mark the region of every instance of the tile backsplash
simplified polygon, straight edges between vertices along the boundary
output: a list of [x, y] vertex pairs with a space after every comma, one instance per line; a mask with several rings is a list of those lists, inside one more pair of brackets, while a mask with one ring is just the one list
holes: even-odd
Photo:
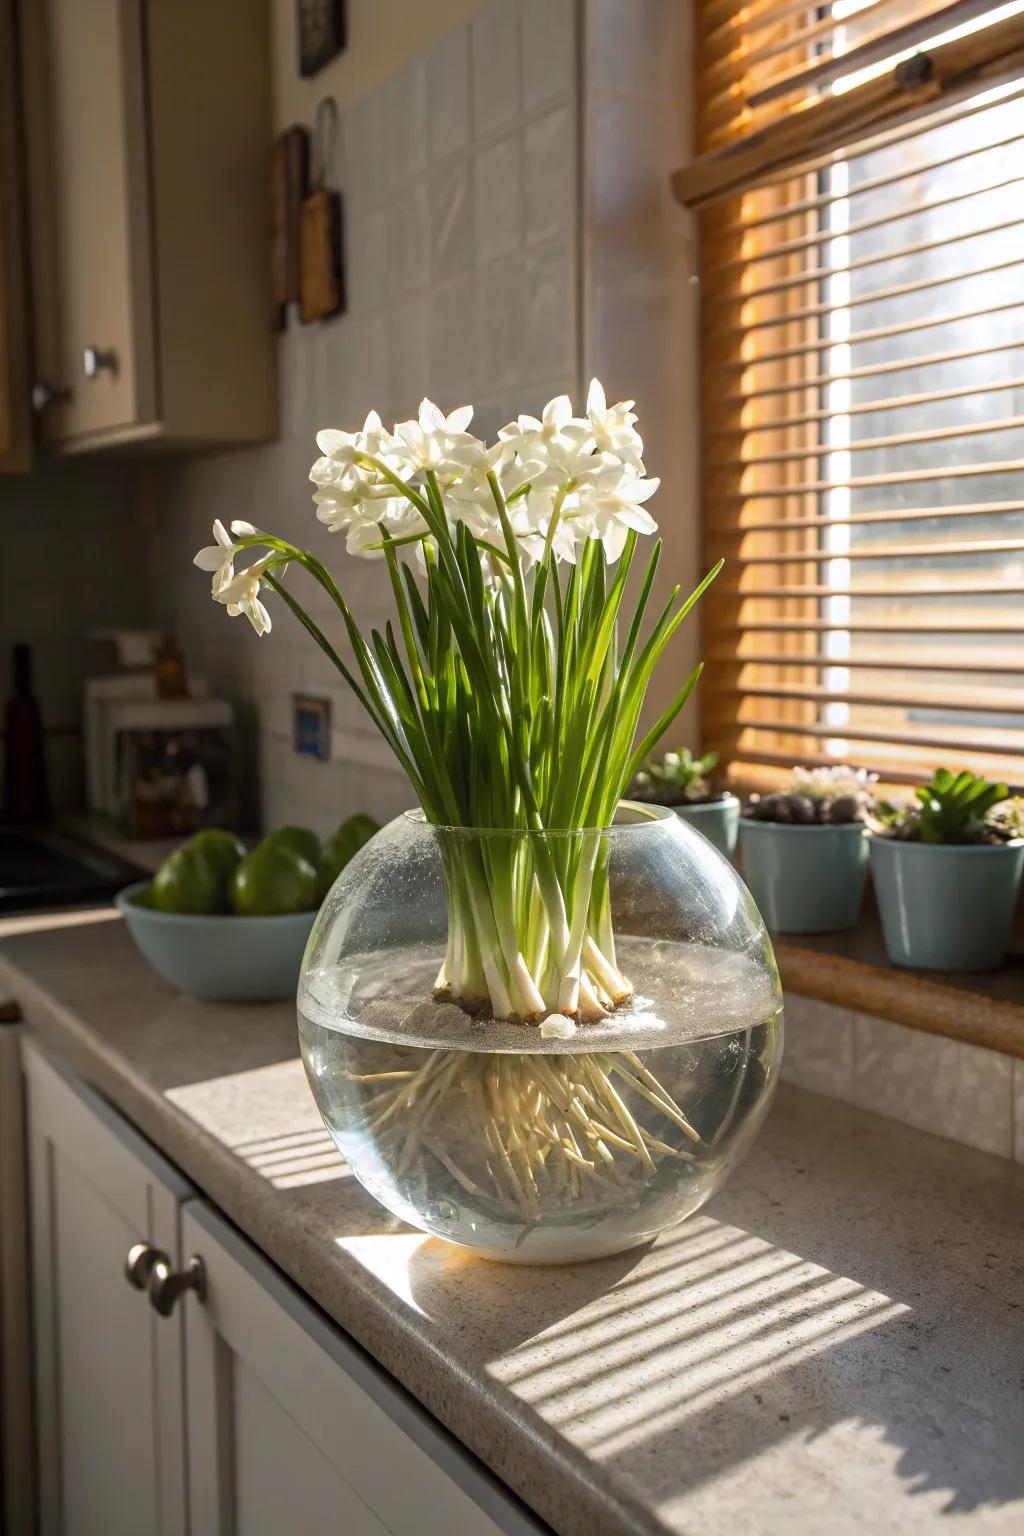
[[785, 999], [785, 1050], [782, 1074], [787, 1081], [997, 1155], [1024, 1161], [1024, 1059], [848, 1010], [788, 992]]
[[[320, 426], [354, 424], [373, 406], [388, 420], [412, 415], [424, 393], [448, 408], [471, 399], [478, 409], [474, 428], [487, 436], [517, 411], [535, 409], [556, 393], [580, 387], [577, 46], [578, 6], [571, 0], [498, 0], [341, 114], [334, 179], [344, 194], [348, 312], [338, 320], [303, 328], [293, 315], [280, 341], [281, 440], [266, 447], [162, 464], [146, 472], [152, 583], [160, 618], [180, 635], [190, 663], [240, 706], [248, 751], [250, 799], [260, 798], [265, 823], [297, 818], [326, 831], [348, 810], [365, 809], [386, 818], [412, 803], [412, 792], [387, 750], [332, 669], [276, 603], [274, 633], [258, 641], [243, 619], [232, 623], [209, 599], [205, 578], [190, 565], [191, 553], [208, 539], [212, 517], [240, 517], [322, 547], [327, 536], [315, 523], [307, 476]], [[332, 759], [325, 764], [295, 755], [291, 746], [290, 700], [296, 690], [326, 695], [332, 703]], [[341, 539], [329, 551], [359, 618], [373, 623], [389, 613], [390, 591], [382, 565], [347, 559]], [[311, 594], [311, 611], [329, 616], [320, 594]]]

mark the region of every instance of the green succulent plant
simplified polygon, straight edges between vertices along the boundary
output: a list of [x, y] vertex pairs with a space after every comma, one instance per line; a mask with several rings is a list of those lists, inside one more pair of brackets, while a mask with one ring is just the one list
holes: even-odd
[[674, 799], [703, 799], [709, 794], [708, 777], [718, 762], [718, 753], [712, 752], [695, 758], [688, 748], [683, 747], [675, 751], [669, 751], [656, 758], [651, 756], [645, 760], [633, 783], [636, 793], [647, 798], [666, 791]]
[[998, 836], [987, 822], [989, 812], [1009, 796], [1008, 785], [990, 782], [982, 776], [963, 771], [955, 775], [947, 769], [938, 769], [930, 782], [917, 788], [913, 802], [907, 806], [896, 806], [889, 802], [880, 802], [875, 811], [879, 830], [891, 836], [934, 844], [967, 844], [993, 840]]

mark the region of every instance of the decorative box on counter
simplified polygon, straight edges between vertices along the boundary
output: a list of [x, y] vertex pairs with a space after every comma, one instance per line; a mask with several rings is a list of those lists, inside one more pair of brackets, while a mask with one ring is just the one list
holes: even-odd
[[114, 819], [128, 837], [145, 839], [187, 835], [204, 826], [234, 827], [239, 817], [234, 716], [230, 704], [220, 699], [179, 699], [127, 700], [111, 707], [110, 721], [114, 750]]

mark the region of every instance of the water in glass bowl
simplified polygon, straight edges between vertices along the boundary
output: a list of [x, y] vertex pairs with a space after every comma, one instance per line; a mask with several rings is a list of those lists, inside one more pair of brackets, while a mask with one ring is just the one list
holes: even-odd
[[598, 1257], [632, 1247], [692, 1213], [719, 1187], [750, 1145], [767, 1111], [781, 1053], [781, 997], [762, 967], [743, 956], [699, 946], [627, 937], [621, 946], [624, 968], [647, 985], [601, 1024], [581, 1026], [570, 1038], [544, 1037], [537, 1027], [482, 1020], [429, 996], [437, 959], [433, 947], [412, 945], [306, 973], [299, 997], [300, 1042], [309, 1082], [334, 1141], [357, 1177], [384, 1206], [415, 1226], [498, 1259], [546, 1264]]

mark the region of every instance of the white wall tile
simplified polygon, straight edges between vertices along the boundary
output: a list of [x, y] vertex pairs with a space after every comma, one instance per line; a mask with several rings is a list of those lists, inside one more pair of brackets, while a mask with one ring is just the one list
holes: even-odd
[[388, 354], [388, 387], [386, 393], [386, 409], [389, 415], [397, 419], [405, 419], [414, 414], [420, 401], [432, 388], [429, 366], [429, 323], [430, 298], [425, 291], [393, 306], [388, 316], [389, 341]]
[[521, 97], [520, 82], [521, 68], [518, 0], [494, 0], [472, 23], [472, 74], [474, 131], [477, 137], [500, 129], [519, 115]]
[[576, 330], [573, 251], [569, 242], [559, 242], [531, 251], [526, 257], [526, 349], [524, 359], [524, 370], [527, 378], [538, 379], [574, 373]]
[[854, 1103], [932, 1132], [1007, 1157], [1012, 1156], [1012, 1059], [996, 1052], [859, 1014], [854, 1020]]
[[387, 148], [388, 185], [392, 186], [422, 171], [426, 163], [426, 72], [424, 59], [416, 59], [384, 83], [380, 91], [382, 117]]
[[385, 298], [389, 300], [396, 294], [404, 293], [425, 283], [429, 274], [429, 234], [427, 185], [421, 181], [406, 188], [392, 203], [389, 212], [389, 235], [390, 289], [386, 290]]
[[426, 59], [427, 127], [430, 156], [434, 163], [444, 159], [467, 144], [470, 135], [469, 75], [470, 39], [469, 28], [464, 26], [449, 32], [435, 45]]
[[389, 144], [386, 137], [382, 93], [376, 90], [361, 97], [344, 116], [341, 136], [344, 141], [345, 184], [344, 189], [349, 198], [371, 201], [387, 185], [389, 169]]
[[787, 991], [785, 996], [783, 1078], [812, 1091], [847, 1100], [851, 1097], [853, 1085], [853, 1037], [854, 1015], [847, 1011]]
[[357, 205], [353, 216], [346, 223], [348, 297], [347, 306], [352, 315], [365, 315], [379, 308], [389, 295], [392, 280], [390, 210]]
[[477, 373], [476, 274], [471, 272], [455, 277], [433, 288], [429, 320], [429, 343], [432, 392], [443, 409], [449, 410], [460, 404], [472, 401]]
[[475, 259], [474, 197], [472, 163], [467, 156], [456, 156], [433, 171], [429, 180], [428, 194], [430, 226], [430, 275], [436, 279], [447, 278], [472, 266]]
[[563, 105], [532, 120], [525, 129], [524, 191], [525, 233], [528, 242], [540, 241], [565, 232], [572, 227], [575, 217], [575, 152], [576, 138], [574, 117], [568, 106]]
[[388, 319], [383, 313], [351, 320], [349, 330], [353, 376], [354, 421], [360, 424], [370, 409], [387, 409], [381, 403], [385, 401], [389, 372]]
[[477, 260], [482, 263], [507, 254], [520, 247], [523, 237], [522, 172], [522, 136], [516, 131], [477, 152], [474, 171], [476, 243]]
[[[479, 350], [477, 387], [480, 392], [493, 389], [514, 390], [522, 383], [524, 375], [524, 334], [523, 317], [526, 307], [525, 257], [519, 252], [482, 268], [478, 276]], [[478, 421], [474, 430], [483, 431]], [[506, 413], [501, 424], [510, 419]]]
[[575, 0], [521, 0], [523, 105], [528, 112], [572, 88], [575, 74]]

